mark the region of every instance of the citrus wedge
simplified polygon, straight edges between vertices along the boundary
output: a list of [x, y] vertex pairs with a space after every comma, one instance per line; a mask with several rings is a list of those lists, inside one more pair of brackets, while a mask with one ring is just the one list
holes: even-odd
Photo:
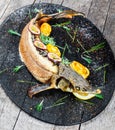
[[95, 97], [96, 94], [100, 94], [102, 92], [100, 91], [102, 90], [98, 89], [95, 91], [91, 92], [83, 91], [79, 91], [73, 92], [73, 95], [79, 99], [84, 100], [88, 100], [94, 97]]

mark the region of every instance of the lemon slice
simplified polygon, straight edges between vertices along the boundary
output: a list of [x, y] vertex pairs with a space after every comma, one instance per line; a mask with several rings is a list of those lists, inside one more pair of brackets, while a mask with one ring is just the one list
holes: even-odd
[[78, 98], [82, 100], [88, 100], [94, 97], [95, 97], [96, 94], [100, 94], [101, 92], [100, 88], [99, 90], [98, 88], [96, 91], [91, 92], [87, 92], [81, 91], [73, 92], [73, 95]]

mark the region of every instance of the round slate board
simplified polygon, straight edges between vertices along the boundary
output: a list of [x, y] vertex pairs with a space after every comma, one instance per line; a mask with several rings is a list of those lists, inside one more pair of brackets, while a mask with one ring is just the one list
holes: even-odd
[[[58, 125], [74, 125], [85, 122], [93, 118], [97, 115], [103, 110], [104, 110], [111, 98], [114, 90], [115, 84], [115, 64], [113, 55], [109, 46], [106, 40], [98, 29], [88, 19], [81, 16], [75, 17], [71, 20], [71, 24], [66, 26], [72, 28], [70, 32], [71, 36], [68, 36], [68, 33], [62, 28], [57, 27], [53, 28], [53, 33], [51, 34], [54, 38], [57, 44], [63, 47], [66, 42], [70, 49], [70, 51], [65, 52], [66, 57], [70, 60], [77, 60], [79, 61], [89, 68], [91, 73], [88, 80], [94, 87], [99, 87], [102, 89], [102, 93], [104, 98], [103, 100], [96, 98], [87, 101], [82, 101], [77, 99], [70, 93], [65, 93], [59, 90], [51, 90], [43, 92], [35, 96], [31, 99], [28, 97], [27, 92], [28, 88], [35, 85], [37, 82], [24, 66], [19, 72], [15, 73], [13, 71], [13, 67], [23, 64], [20, 59], [19, 55], [18, 48], [20, 37], [9, 34], [8, 31], [10, 29], [15, 30], [21, 33], [24, 27], [30, 20], [36, 14], [34, 10], [35, 8], [42, 9], [44, 13], [49, 13], [47, 14], [58, 12], [58, 10], [63, 10], [70, 9], [59, 5], [43, 3], [41, 4], [36, 4], [33, 6], [26, 6], [13, 12], [12, 14], [7, 17], [0, 27], [0, 82], [7, 95], [8, 95], [13, 102], [30, 115], [40, 120], [50, 123]], [[90, 52], [90, 57], [92, 61], [89, 65], [83, 57], [81, 59], [81, 54], [83, 54], [83, 46], [87, 50], [98, 43], [104, 43], [104, 48], [94, 52]], [[65, 97], [64, 104], [53, 107], [49, 107], [62, 97]], [[37, 111], [35, 106], [43, 100], [44, 98], [43, 109], [40, 113]], [[74, 41], [72, 41], [71, 37], [74, 33], [75, 28], [77, 28], [77, 33], [76, 33]], [[103, 65], [107, 64], [107, 67], [101, 69], [97, 71], [95, 70]]]

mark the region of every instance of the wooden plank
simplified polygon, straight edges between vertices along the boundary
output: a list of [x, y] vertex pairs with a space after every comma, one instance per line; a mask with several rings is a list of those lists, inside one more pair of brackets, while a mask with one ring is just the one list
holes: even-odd
[[114, 109], [115, 103], [115, 92], [114, 92], [112, 100], [110, 102], [103, 112], [102, 112], [96, 117], [90, 121], [87, 122], [82, 124], [81, 126], [81, 130], [114, 130], [115, 126], [115, 107]]
[[[65, 126], [67, 127], [63, 126], [59, 126], [61, 127], [53, 125], [42, 122], [33, 118], [26, 114], [22, 111], [21, 112], [15, 127], [14, 130], [24, 129], [25, 130], [29, 130], [29, 129], [33, 130], [39, 128], [39, 130], [46, 130], [44, 129], [53, 130], [67, 130], [78, 129], [79, 126], [78, 125], [76, 126]], [[81, 8], [80, 12], [81, 10], [82, 12], [82, 7], [84, 7], [83, 11], [84, 10], [88, 13], [89, 8], [91, 3], [91, 0], [90, 0], [88, 4], [88, 6], [86, 6], [80, 3], [80, 2], [78, 3], [74, 1], [75, 2], [68, 5], [70, 6], [68, 7], [73, 8], [73, 4], [79, 5], [78, 6], [80, 10]], [[50, 2], [57, 4], [59, 2], [56, 0], [56, 1], [54, 0]], [[41, 1], [44, 2], [45, 2], [45, 0]], [[66, 4], [65, 2], [64, 7]], [[86, 4], [85, 2], [84, 4]], [[61, 1], [60, 2], [61, 4]]]
[[92, 5], [89, 11], [88, 16], [89, 19], [103, 32], [103, 29], [105, 22], [108, 10], [110, 3], [111, 0], [93, 0]]
[[108, 41], [110, 45], [112, 50], [113, 50], [114, 56], [115, 58], [115, 0], [112, 0], [111, 3], [108, 14], [107, 21], [106, 21], [104, 30], [104, 34]]
[[1, 87], [0, 85], [0, 130], [12, 130], [18, 115], [20, 110], [18, 107], [16, 107], [14, 103], [7, 97], [5, 93]]
[[[82, 124], [81, 129], [84, 130], [95, 130], [113, 130], [115, 126], [115, 113], [114, 109], [115, 99], [114, 97], [112, 100], [105, 110], [97, 117], [93, 119], [93, 120], [86, 123]], [[0, 89], [0, 105], [1, 103], [0, 110], [0, 129], [3, 130], [12, 130], [16, 120], [16, 116], [17, 118], [19, 113], [19, 108], [15, 107], [15, 106], [9, 99], [5, 94], [1, 88]], [[20, 114], [15, 127], [14, 130], [21, 130], [19, 129], [28, 130], [37, 130], [35, 129], [43, 130], [47, 130], [45, 129], [52, 130], [71, 130], [78, 129], [78, 126], [63, 127], [59, 126], [50, 125], [46, 123], [39, 121], [29, 116], [25, 113], [22, 111]], [[102, 5], [101, 5], [98, 3], [103, 1], [101, 0], [97, 2], [96, 4], [97, 0], [93, 0], [93, 1], [89, 15], [88, 15], [91, 20], [102, 30], [104, 25], [107, 13], [108, 8], [109, 10], [109, 5], [108, 0], [102, 0], [107, 3], [101, 8], [105, 9], [104, 15], [102, 9], [101, 14], [96, 13]], [[109, 11], [107, 20], [105, 28], [104, 33], [108, 38], [113, 45], [114, 45], [114, 40], [115, 42], [114, 35], [115, 22], [114, 16], [115, 12], [113, 11], [115, 6], [114, 0], [112, 0], [112, 3]], [[88, 14], [88, 7], [90, 7], [90, 4], [86, 3], [83, 3], [79, 0], [75, 0], [71, 1], [65, 0], [63, 5], [74, 9], [77, 10], [81, 11], [84, 10], [83, 12], [87, 12], [86, 14]], [[31, 0], [29, 2], [27, 1], [26, 0], [23, 4], [23, 0], [18, 0], [18, 4], [17, 1], [12, 1], [12, 2], [2, 18], [3, 21], [7, 15], [8, 16], [10, 12], [31, 2]], [[94, 18], [99, 16], [97, 15], [101, 15], [102, 16], [97, 19], [98, 18]], [[101, 17], [105, 19], [102, 21], [99, 19], [101, 19]], [[98, 6], [97, 7], [97, 9], [95, 9], [96, 7], [94, 5]], [[8, 109], [10, 106], [10, 112], [9, 109]], [[56, 0], [56, 4], [58, 1]], [[115, 98], [115, 94], [114, 92], [114, 96]], [[99, 23], [98, 20], [100, 20], [100, 21]], [[53, 0], [54, 3], [55, 0]], [[85, 0], [82, 1], [85, 2]], [[109, 33], [108, 31], [109, 29]]]
[[89, 10], [92, 0], [81, 0], [83, 1], [79, 0], [75, 0], [69, 1], [71, 0], [65, 0], [63, 3], [64, 6], [69, 7], [77, 11], [85, 13], [87, 17], [87, 15]]
[[5, 1], [0, 1], [0, 11], [1, 9], [0, 14], [0, 20], [7, 9], [9, 5], [11, 0], [3, 0]]
[[45, 129], [49, 130], [53, 130], [53, 125], [45, 123], [34, 118], [25, 113], [26, 112], [21, 111], [21, 112], [16, 125], [14, 129], [15, 130], [38, 130], [36, 129], [41, 130], [47, 130]]
[[[34, 3], [33, 2], [33, 0], [26, 1], [20, 0], [16, 1], [18, 0], [11, 0], [10, 3], [10, 4], [5, 12], [2, 16], [0, 20], [0, 24], [4, 21], [7, 16], [15, 10], [22, 7], [23, 6], [30, 4]], [[4, 2], [5, 1], [1, 2], [4, 3]], [[1, 7], [1, 9], [2, 9], [2, 8]]]

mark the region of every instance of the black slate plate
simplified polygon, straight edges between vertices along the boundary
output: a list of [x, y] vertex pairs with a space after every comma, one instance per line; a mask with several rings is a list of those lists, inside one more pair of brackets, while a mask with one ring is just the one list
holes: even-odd
[[[84, 64], [90, 69], [91, 73], [88, 80], [94, 87], [101, 87], [104, 98], [103, 100], [97, 99], [99, 98], [94, 98], [88, 101], [89, 102], [93, 103], [93, 105], [76, 99], [73, 95], [69, 93], [65, 93], [59, 90], [52, 90], [43, 92], [35, 96], [31, 100], [27, 95], [27, 91], [30, 86], [35, 85], [28, 82], [37, 82], [24, 66], [18, 73], [13, 73], [13, 68], [18, 65], [22, 65], [23, 64], [20, 59], [19, 55], [18, 48], [20, 37], [9, 34], [8, 29], [17, 30], [20, 34], [25, 25], [29, 22], [30, 18], [35, 16], [34, 8], [43, 9], [44, 13], [55, 13], [58, 9], [63, 10], [70, 9], [59, 5], [42, 3], [43, 4], [36, 4], [30, 9], [31, 6], [26, 6], [13, 12], [12, 14], [7, 17], [0, 27], [0, 83], [7, 94], [13, 102], [30, 115], [36, 118], [46, 122], [58, 125], [73, 125], [85, 122], [93, 118], [97, 115], [103, 110], [105, 109], [111, 98], [115, 87], [115, 64], [113, 55], [108, 43], [99, 30], [88, 19], [81, 16], [73, 18], [70, 25], [71, 31], [71, 35], [73, 35], [73, 31], [76, 27], [78, 29], [77, 31], [76, 38], [73, 43], [71, 38], [66, 31], [61, 28], [53, 28], [53, 32], [52, 35], [55, 39], [56, 43], [63, 47], [66, 42], [70, 48], [70, 52], [66, 50], [65, 55], [70, 60], [77, 60]], [[83, 45], [86, 50], [90, 48], [98, 43], [104, 42], [106, 47], [90, 54], [93, 61], [89, 65], [81, 56], [84, 50], [81, 46], [77, 41], [78, 40]], [[50, 108], [46, 108], [51, 106], [54, 102], [61, 98], [67, 96], [69, 96], [65, 100], [65, 104]], [[44, 98], [44, 106], [42, 112], [37, 112], [35, 108], [36, 104], [40, 102]], [[95, 71], [95, 69], [106, 64], [110, 64], [104, 69], [103, 67], [100, 71]], [[30, 81], [23, 83], [18, 82], [19, 80]], [[104, 82], [104, 73], [106, 70], [106, 77], [105, 75], [106, 82]], [[76, 48], [80, 48], [80, 52], [76, 52]]]

